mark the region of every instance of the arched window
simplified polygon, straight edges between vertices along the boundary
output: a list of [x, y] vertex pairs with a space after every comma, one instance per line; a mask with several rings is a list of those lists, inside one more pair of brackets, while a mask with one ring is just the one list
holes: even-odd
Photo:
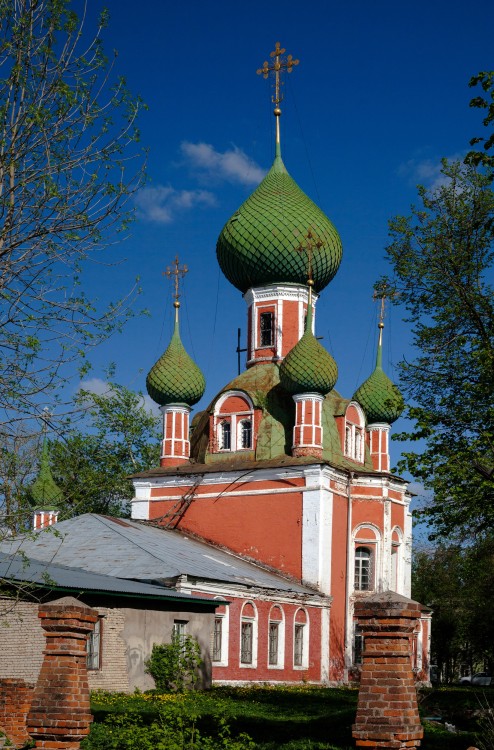
[[356, 402], [352, 402], [348, 405], [345, 416], [344, 455], [363, 464], [365, 457], [365, 442], [364, 438], [365, 418], [364, 414], [360, 406]]
[[222, 394], [217, 402], [211, 424], [212, 428], [211, 433], [215, 436], [215, 440], [211, 446], [212, 452], [223, 451], [232, 451], [251, 450], [255, 448], [254, 419], [254, 406], [252, 400], [248, 394], [242, 391], [231, 390]]
[[268, 632], [268, 667], [282, 669], [284, 665], [284, 619], [282, 610], [278, 605], [274, 605], [271, 610], [269, 615]]
[[252, 446], [252, 421], [249, 419], [240, 421], [240, 447], [243, 449], [250, 449]]
[[225, 421], [220, 424], [220, 450], [231, 450], [231, 427], [230, 422]]
[[373, 589], [372, 572], [372, 553], [370, 549], [366, 547], [357, 547], [355, 551], [355, 579], [354, 586], [355, 590], [366, 591]]
[[293, 663], [295, 668], [307, 668], [308, 664], [309, 648], [309, 623], [307, 613], [304, 609], [298, 609], [295, 615], [293, 641]]
[[257, 610], [252, 602], [246, 602], [242, 608], [241, 621], [240, 644], [240, 665], [244, 667], [257, 667]]

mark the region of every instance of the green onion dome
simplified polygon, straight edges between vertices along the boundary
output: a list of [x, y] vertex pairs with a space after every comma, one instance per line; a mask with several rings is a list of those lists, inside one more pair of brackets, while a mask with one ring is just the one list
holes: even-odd
[[292, 394], [315, 393], [326, 395], [332, 390], [337, 380], [338, 374], [337, 364], [333, 358], [318, 341], [312, 332], [312, 305], [309, 301], [306, 323], [306, 330], [301, 338], [284, 359], [280, 366], [280, 382], [285, 391]]
[[55, 482], [52, 475], [49, 463], [48, 444], [45, 436], [43, 444], [38, 475], [36, 479], [29, 489], [30, 497], [34, 504], [40, 507], [55, 506], [63, 499], [62, 491]]
[[289, 175], [278, 152], [269, 172], [257, 188], [225, 225], [217, 241], [217, 257], [221, 270], [229, 281], [243, 293], [252, 287], [275, 283], [293, 283], [305, 285], [307, 277], [307, 262], [305, 254], [298, 250], [309, 228], [323, 245], [314, 253], [312, 261], [312, 274], [316, 292], [322, 290], [332, 279], [338, 270], [342, 256], [341, 240], [335, 227], [322, 211], [310, 200]]
[[150, 371], [146, 380], [147, 391], [153, 401], [162, 406], [169, 404], [184, 404], [191, 406], [198, 402], [205, 392], [205, 379], [200, 369], [187, 353], [181, 341], [179, 330], [178, 315], [177, 315], [173, 334], [169, 346]]
[[[368, 424], [381, 423], [392, 424], [403, 413], [404, 403], [401, 393], [382, 369], [382, 340], [380, 335], [377, 353], [377, 357], [375, 370], [357, 390], [353, 397], [362, 407], [366, 415]], [[382, 332], [382, 323], [380, 327]]]

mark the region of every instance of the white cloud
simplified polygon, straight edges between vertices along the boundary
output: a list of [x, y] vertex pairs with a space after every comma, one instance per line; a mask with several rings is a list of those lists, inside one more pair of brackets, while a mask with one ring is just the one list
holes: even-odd
[[79, 385], [78, 390], [82, 390], [99, 395], [105, 395], [109, 390], [109, 386], [107, 382], [99, 378], [92, 378], [87, 380], [82, 381]]
[[[105, 381], [99, 378], [91, 378], [80, 382], [78, 389], [80, 391], [85, 391], [103, 396], [107, 395], [111, 395], [111, 389], [107, 381]], [[154, 416], [160, 416], [161, 414], [159, 407], [150, 397], [150, 396], [146, 394], [142, 396], [142, 404], [147, 412], [148, 412]]]
[[215, 205], [216, 201], [215, 196], [210, 192], [202, 189], [190, 190], [177, 190], [171, 186], [158, 185], [154, 187], [145, 187], [138, 191], [135, 200], [139, 215], [144, 219], [158, 223], [171, 223], [179, 212], [190, 210], [198, 205], [209, 206]]
[[[399, 174], [407, 178], [410, 183], [414, 185], [419, 184], [433, 191], [449, 183], [449, 179], [441, 172], [442, 166], [441, 160], [412, 158], [398, 168]], [[465, 154], [457, 153], [446, 158], [450, 162], [464, 159]]]
[[257, 185], [265, 175], [265, 171], [241, 149], [235, 146], [231, 149], [224, 152], [216, 151], [212, 145], [205, 143], [191, 143], [186, 141], [181, 144], [181, 150], [186, 159], [186, 163], [193, 169], [199, 172], [202, 178], [211, 178], [232, 183], [239, 183], [246, 186]]

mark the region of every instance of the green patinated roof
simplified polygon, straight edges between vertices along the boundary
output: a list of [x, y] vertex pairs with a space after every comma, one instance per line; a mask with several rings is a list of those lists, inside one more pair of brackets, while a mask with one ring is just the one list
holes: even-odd
[[366, 381], [358, 388], [353, 397], [362, 407], [366, 415], [368, 424], [379, 423], [392, 424], [401, 414], [405, 406], [400, 392], [384, 372], [382, 368], [382, 345], [379, 341], [375, 369]]
[[43, 443], [38, 475], [36, 479], [30, 488], [29, 492], [33, 503], [46, 509], [48, 505], [51, 508], [56, 508], [58, 503], [62, 501], [63, 497], [61, 490], [55, 482], [52, 475], [49, 463], [48, 443], [45, 436]]
[[[276, 363], [262, 363], [249, 368], [227, 384], [211, 403], [205, 411], [195, 417], [191, 439], [191, 458], [199, 464], [220, 464], [224, 466], [241, 458], [251, 462], [268, 461], [286, 458], [291, 460], [291, 451], [295, 413], [295, 405], [292, 398], [280, 384], [279, 367]], [[255, 452], [243, 451], [235, 453], [209, 453], [210, 423], [210, 416], [214, 411], [215, 404], [222, 394], [230, 390], [243, 391], [252, 399], [255, 408], [263, 409]], [[353, 470], [357, 468], [374, 471], [370, 457], [367, 452], [364, 464], [358, 464], [343, 455], [340, 435], [334, 418], [344, 414], [349, 401], [341, 396], [333, 389], [324, 399], [322, 413], [323, 439], [323, 460], [335, 466]]]
[[288, 173], [281, 158], [278, 154], [270, 170], [258, 187], [224, 226], [217, 243], [217, 256], [220, 267], [227, 279], [243, 293], [252, 287], [272, 283], [289, 283], [306, 284], [307, 274], [307, 257], [298, 250], [310, 228], [323, 244], [313, 255], [312, 268], [316, 291], [323, 289], [331, 280], [338, 270], [342, 256], [341, 240], [335, 227], [326, 216], [298, 186]]
[[174, 330], [169, 346], [150, 371], [146, 380], [146, 385], [148, 393], [155, 402], [162, 406], [174, 403], [183, 403], [191, 406], [199, 401], [205, 391], [205, 379], [200, 369], [187, 353], [181, 341], [178, 320], [176, 320]]
[[305, 333], [284, 359], [279, 370], [281, 386], [291, 394], [298, 394], [314, 392], [325, 395], [332, 390], [337, 380], [338, 374], [337, 364], [333, 358], [317, 340], [312, 331], [312, 303], [308, 307]]

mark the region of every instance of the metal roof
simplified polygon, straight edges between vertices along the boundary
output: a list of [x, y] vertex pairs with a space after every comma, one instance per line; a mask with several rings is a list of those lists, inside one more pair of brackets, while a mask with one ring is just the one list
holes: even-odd
[[0, 550], [10, 554], [21, 551], [30, 558], [72, 566], [76, 565], [84, 570], [119, 578], [146, 581], [173, 580], [182, 575], [195, 579], [302, 594], [318, 594], [314, 590], [263, 568], [238, 556], [187, 536], [181, 532], [154, 527], [142, 522], [93, 514], [85, 514], [59, 523], [40, 532], [3, 541], [0, 545]]
[[202, 598], [179, 592], [164, 586], [117, 578], [63, 565], [31, 559], [21, 554], [11, 555], [0, 552], [0, 579], [13, 582], [31, 584], [53, 590], [61, 589], [81, 592], [102, 593], [109, 595], [163, 600], [190, 604], [192, 602], [201, 606], [213, 604], [211, 599]]

